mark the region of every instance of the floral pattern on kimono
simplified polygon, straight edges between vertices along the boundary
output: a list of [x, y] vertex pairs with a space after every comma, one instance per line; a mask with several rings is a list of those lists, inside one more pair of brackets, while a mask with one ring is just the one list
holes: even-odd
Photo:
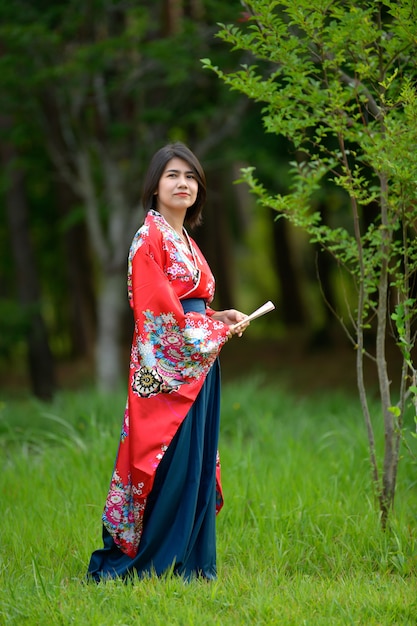
[[[208, 306], [214, 298], [215, 281], [209, 267], [196, 243], [187, 235], [187, 245], [158, 212], [151, 210], [133, 240], [128, 259], [128, 298], [134, 314], [135, 326], [131, 350], [128, 398], [116, 462], [103, 514], [103, 523], [120, 549], [133, 558], [137, 554], [143, 527], [143, 520], [147, 499], [152, 487], [156, 470], [167, 448], [197, 396], [210, 369], [227, 339], [228, 326], [212, 318], [214, 311]], [[207, 303], [206, 314], [194, 312], [183, 313], [181, 301], [186, 298], [201, 298]], [[223, 503], [220, 476], [220, 461], [217, 453], [216, 494], [216, 510], [219, 511]]]

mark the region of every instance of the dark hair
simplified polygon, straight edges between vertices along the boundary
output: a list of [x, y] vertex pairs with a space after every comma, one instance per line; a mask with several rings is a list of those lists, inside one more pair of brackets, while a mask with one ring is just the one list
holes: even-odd
[[187, 211], [185, 221], [192, 227], [196, 226], [202, 222], [202, 211], [206, 197], [206, 181], [204, 171], [198, 159], [189, 148], [180, 142], [175, 142], [167, 145], [158, 150], [152, 158], [144, 180], [142, 199], [144, 209], [147, 213], [150, 209], [155, 208], [155, 194], [161, 177], [168, 162], [175, 157], [182, 159], [187, 162], [194, 173], [198, 184], [198, 191], [196, 201]]

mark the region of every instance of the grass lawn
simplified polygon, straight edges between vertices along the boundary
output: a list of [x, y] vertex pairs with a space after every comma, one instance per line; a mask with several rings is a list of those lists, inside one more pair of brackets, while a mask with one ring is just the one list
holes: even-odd
[[[116, 451], [124, 406], [124, 391], [107, 398], [90, 391], [61, 393], [50, 406], [31, 399], [3, 401], [0, 410], [0, 448], [1, 452], [0, 625], [172, 625], [233, 625], [248, 624], [311, 625], [417, 625], [417, 522], [416, 465], [406, 450], [400, 466], [396, 504], [389, 529], [382, 533], [373, 500], [365, 430], [356, 396], [327, 393], [300, 399], [272, 385], [262, 386], [259, 379], [250, 378], [223, 386], [221, 450], [225, 505], [217, 520], [218, 550], [218, 581], [209, 584], [198, 581], [187, 584], [169, 577], [127, 584], [118, 581], [85, 585], [83, 580], [91, 551], [101, 545], [100, 517]], [[416, 450], [416, 441], [409, 436], [409, 444]]]

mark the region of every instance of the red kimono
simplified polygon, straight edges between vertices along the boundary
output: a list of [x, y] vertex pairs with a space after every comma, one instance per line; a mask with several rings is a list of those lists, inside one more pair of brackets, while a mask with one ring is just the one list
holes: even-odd
[[[214, 279], [207, 263], [194, 241], [188, 237], [189, 247], [158, 212], [151, 210], [134, 238], [129, 255], [128, 282], [129, 301], [134, 313], [135, 326], [131, 352], [128, 398], [119, 448], [103, 515], [103, 523], [119, 548], [132, 558], [137, 554], [143, 526], [143, 518], [148, 496], [152, 488], [157, 467], [178, 429], [196, 398], [209, 371], [227, 338], [228, 326], [212, 318], [213, 311], [207, 307], [205, 315], [197, 312], [184, 313], [181, 300], [192, 298], [203, 299], [208, 305], [214, 297]], [[217, 493], [217, 512], [222, 506], [219, 461], [217, 461], [216, 489]]]

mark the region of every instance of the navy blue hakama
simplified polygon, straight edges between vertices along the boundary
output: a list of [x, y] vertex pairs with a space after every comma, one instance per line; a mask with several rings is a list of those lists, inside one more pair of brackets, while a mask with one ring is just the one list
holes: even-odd
[[194, 577], [216, 579], [216, 536], [215, 529], [216, 507], [216, 464], [219, 430], [220, 400], [220, 369], [218, 358], [211, 368], [195, 401], [182, 423], [160, 462], [156, 471], [154, 483], [146, 505], [143, 530], [137, 555], [133, 558], [122, 552], [103, 525], [103, 548], [93, 552], [88, 569], [88, 578], [98, 581], [108, 578], [136, 576], [141, 577], [154, 574], [159, 576], [170, 571], [188, 580]]

